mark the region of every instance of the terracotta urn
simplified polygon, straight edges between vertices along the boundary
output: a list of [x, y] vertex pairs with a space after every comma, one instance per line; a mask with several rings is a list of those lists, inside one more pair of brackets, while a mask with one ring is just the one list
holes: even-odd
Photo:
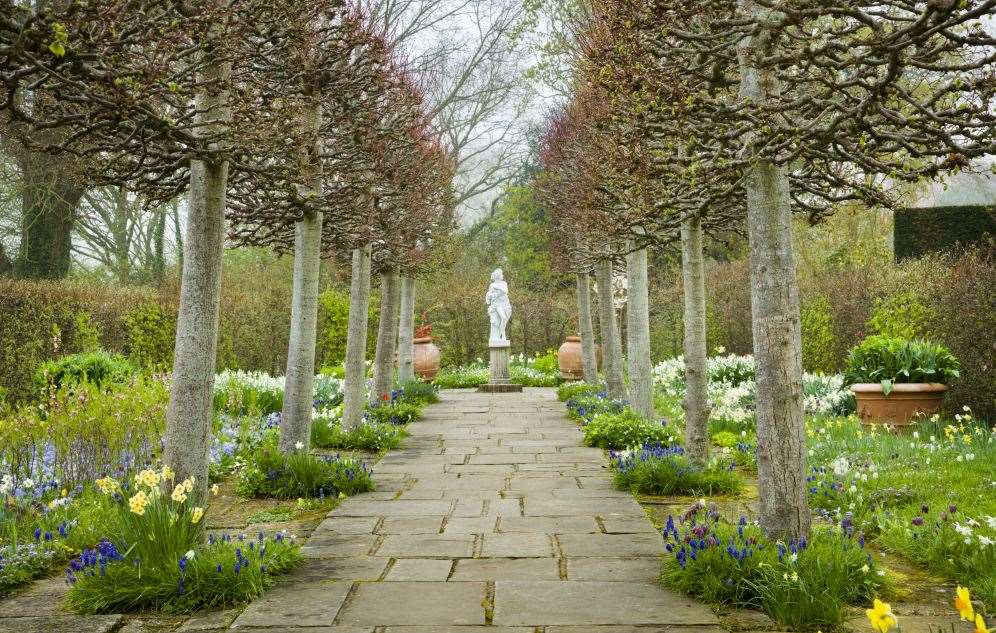
[[565, 341], [560, 347], [558, 351], [558, 361], [561, 377], [566, 380], [579, 380], [583, 379], [583, 366], [581, 338], [577, 336], [568, 336]]
[[939, 383], [922, 383], [894, 384], [890, 393], [886, 395], [881, 384], [875, 383], [857, 383], [850, 386], [856, 400], [858, 414], [865, 424], [884, 424], [900, 427], [909, 426], [922, 417], [931, 415], [939, 410], [947, 387]]
[[429, 381], [433, 380], [439, 371], [440, 365], [440, 350], [433, 342], [432, 337], [414, 338], [414, 363], [415, 373], [424, 380]]

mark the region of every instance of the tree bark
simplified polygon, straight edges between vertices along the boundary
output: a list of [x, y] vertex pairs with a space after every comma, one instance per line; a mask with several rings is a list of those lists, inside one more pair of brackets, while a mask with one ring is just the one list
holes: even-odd
[[632, 408], [649, 420], [655, 419], [656, 415], [654, 408], [653, 393], [652, 366], [650, 350], [648, 279], [648, 254], [645, 248], [630, 252], [627, 257], [628, 297], [626, 313], [627, 317], [627, 355], [629, 375], [629, 397]]
[[398, 364], [399, 382], [404, 383], [415, 379], [414, 362], [414, 321], [415, 299], [415, 279], [410, 276], [403, 276], [401, 280], [400, 295], [400, 310], [398, 336]]
[[685, 419], [685, 450], [691, 460], [701, 465], [709, 460], [709, 444], [708, 425], [710, 410], [708, 391], [706, 324], [705, 271], [703, 252], [703, 235], [701, 219], [696, 217], [684, 220], [681, 229], [683, 291], [684, 307], [684, 333], [683, 344], [685, 368], [685, 393], [683, 403]]
[[[189, 477], [195, 478], [194, 498], [207, 499], [208, 459], [218, 332], [227, 184], [229, 165], [227, 161], [192, 160], [190, 170], [190, 183], [185, 252], [177, 324], [173, 374], [168, 410], [163, 462], [173, 468], [179, 480]], [[195, 104], [203, 135], [222, 134], [231, 122], [228, 85], [231, 78], [231, 67], [229, 63], [208, 59], [202, 74], [202, 83], [211, 87], [197, 94]]]
[[[290, 330], [279, 447], [282, 452], [307, 451], [310, 447], [312, 416], [314, 400], [314, 383], [323, 217], [322, 211], [306, 211], [295, 226], [294, 262]], [[299, 150], [303, 184], [298, 188], [302, 198], [316, 200], [322, 193], [322, 178], [320, 132], [322, 118], [321, 105], [315, 100], [302, 108], [300, 119], [305, 137]], [[306, 90], [313, 99], [318, 90]]]
[[290, 332], [280, 435], [280, 450], [285, 453], [300, 450], [307, 451], [310, 446], [312, 416], [314, 397], [314, 382], [322, 227], [322, 212], [307, 214], [296, 224], [292, 300]]
[[350, 293], [350, 304], [348, 321], [346, 355], [344, 365], [344, 397], [343, 428], [348, 430], [357, 427], [362, 419], [365, 406], [366, 364], [367, 333], [370, 295], [371, 260], [371, 245], [367, 244], [359, 248], [353, 250]]
[[19, 165], [23, 176], [22, 197], [21, 244], [15, 267], [16, 272], [19, 277], [42, 279], [53, 279], [64, 278], [70, 270], [72, 247], [72, 233], [76, 218], [77, 208], [84, 193], [80, 175], [75, 173], [71, 167], [72, 161], [65, 158], [24, 150], [19, 153]]
[[[796, 538], [808, 535], [811, 522], [805, 478], [805, 433], [802, 388], [800, 305], [793, 255], [789, 182], [784, 168], [769, 160], [759, 159], [748, 170], [746, 183], [747, 223], [750, 252], [752, 319], [757, 392], [756, 398], [760, 505], [760, 524], [765, 533], [772, 538]], [[738, 52], [741, 75], [740, 96], [743, 101], [763, 103], [780, 89], [773, 75], [756, 63], [766, 47], [767, 33], [763, 30], [741, 41]], [[751, 0], [739, 0], [738, 8], [742, 14], [763, 19], [769, 12]]]
[[390, 268], [381, 273], [381, 304], [374, 364], [373, 388], [370, 395], [370, 403], [374, 404], [390, 396], [392, 388], [393, 371], [398, 331], [398, 321], [400, 293], [400, 283], [399, 272], [397, 268]]
[[579, 316], [579, 331], [582, 347], [582, 362], [584, 381], [589, 384], [598, 384], [597, 359], [592, 321], [590, 289], [590, 275], [586, 273], [578, 273], [576, 276], [578, 312]]
[[596, 277], [599, 305], [599, 322], [602, 342], [603, 366], [606, 378], [608, 394], [611, 398], [626, 399], [626, 393], [622, 365], [621, 340], [619, 334], [612, 294], [612, 277], [613, 269], [611, 260], [607, 258], [598, 262], [596, 266]]

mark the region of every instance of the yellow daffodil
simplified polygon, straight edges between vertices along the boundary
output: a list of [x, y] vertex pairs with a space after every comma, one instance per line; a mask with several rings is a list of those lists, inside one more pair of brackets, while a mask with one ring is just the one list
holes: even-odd
[[195, 479], [191, 477], [185, 480], [180, 484], [187, 493], [192, 492], [195, 480]]
[[131, 512], [132, 512], [140, 516], [144, 514], [146, 506], [148, 505], [148, 497], [144, 491], [140, 491], [129, 499], [129, 505]]
[[213, 486], [212, 484], [211, 491], [212, 495], [218, 495], [220, 489], [218, 484], [214, 484]]
[[182, 503], [186, 501], [187, 497], [185, 493], [185, 488], [183, 484], [177, 484], [172, 493], [171, 498], [178, 503]]
[[61, 496], [63, 497], [67, 497], [68, 495], [68, 493], [67, 489], [63, 488], [61, 491]]
[[135, 479], [137, 485], [144, 485], [150, 487], [154, 487], [158, 485], [160, 481], [160, 475], [153, 470], [149, 469], [145, 469], [138, 474]]
[[974, 633], [990, 633], [988, 628], [986, 628], [986, 624], [981, 614], [976, 614], [975, 619], [975, 628]]
[[871, 609], [867, 609], [866, 613], [873, 629], [881, 633], [888, 633], [889, 630], [897, 625], [897, 620], [891, 610], [890, 605], [876, 598]]
[[164, 465], [162, 469], [161, 475], [162, 479], [168, 481], [172, 481], [175, 477], [175, 473], [168, 465]]
[[959, 612], [961, 618], [972, 623], [975, 615], [974, 609], [972, 605], [970, 593], [968, 589], [959, 585], [956, 589], [956, 595], [954, 601], [954, 606]]
[[192, 512], [191, 521], [192, 524], [196, 524], [200, 521], [203, 516], [204, 512], [203, 508], [199, 507], [195, 507]]
[[104, 477], [95, 481], [99, 490], [106, 495], [111, 495], [118, 489], [119, 485], [117, 481], [109, 477]]

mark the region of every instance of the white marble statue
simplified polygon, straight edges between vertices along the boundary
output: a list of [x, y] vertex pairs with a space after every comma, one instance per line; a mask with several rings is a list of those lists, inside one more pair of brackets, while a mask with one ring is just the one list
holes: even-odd
[[509, 344], [506, 335], [506, 328], [512, 312], [512, 308], [508, 295], [508, 286], [504, 279], [502, 270], [498, 268], [491, 275], [491, 283], [485, 297], [491, 326], [490, 331], [489, 344]]

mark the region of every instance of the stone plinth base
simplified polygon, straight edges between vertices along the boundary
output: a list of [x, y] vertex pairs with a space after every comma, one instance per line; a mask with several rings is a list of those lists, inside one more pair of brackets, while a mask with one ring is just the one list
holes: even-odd
[[522, 385], [511, 384], [509, 370], [510, 341], [490, 340], [489, 344], [490, 354], [490, 372], [489, 383], [481, 386], [477, 391], [491, 393], [499, 393], [522, 392]]
[[490, 383], [480, 385], [477, 392], [488, 393], [519, 393], [523, 391], [523, 386], [519, 384], [505, 383], [500, 383], [496, 384]]

